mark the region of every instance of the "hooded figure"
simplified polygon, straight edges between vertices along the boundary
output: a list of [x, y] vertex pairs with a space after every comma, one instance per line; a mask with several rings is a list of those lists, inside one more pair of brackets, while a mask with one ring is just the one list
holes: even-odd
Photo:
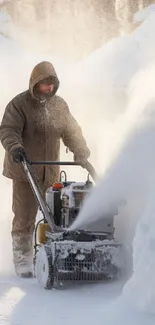
[[[23, 167], [20, 163], [24, 157], [28, 157], [28, 159], [37, 161], [59, 161], [60, 153], [60, 138], [66, 147], [67, 146], [74, 155], [74, 160], [81, 162], [82, 167], [90, 155], [90, 153], [80, 127], [75, 119], [70, 112], [66, 102], [60, 97], [56, 95], [59, 85], [59, 81], [53, 65], [48, 62], [42, 62], [35, 66], [31, 74], [28, 90], [18, 95], [10, 101], [5, 110], [0, 127], [0, 139], [5, 151], [3, 175], [13, 180], [13, 205], [12, 205], [14, 216], [12, 226], [13, 259], [17, 275], [25, 277], [33, 276], [33, 247], [32, 243], [37, 209], [37, 204], [33, 193], [27, 180]], [[59, 176], [59, 166], [44, 166], [35, 166], [34, 170], [44, 194], [49, 186], [58, 180]]]

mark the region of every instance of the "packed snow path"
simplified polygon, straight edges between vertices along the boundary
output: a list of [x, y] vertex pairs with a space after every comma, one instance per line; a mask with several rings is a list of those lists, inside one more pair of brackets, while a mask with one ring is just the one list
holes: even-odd
[[94, 325], [94, 323], [101, 325], [105, 324], [108, 325], [133, 325], [155, 325], [155, 316], [148, 315], [145, 313], [138, 312], [120, 297], [124, 282], [90, 285], [81, 287], [75, 286], [61, 290], [53, 290], [47, 291], [39, 287], [35, 280], [22, 280], [13, 276], [11, 277], [0, 277], [0, 324], [3, 325], [40, 325], [44, 324], [49, 325], [52, 323], [59, 325], [66, 325], [70, 324], [79, 325]]
[[0, 324], [11, 325], [35, 325], [33, 324], [41, 325], [45, 323], [47, 325], [51, 325], [51, 323], [62, 325], [74, 324], [75, 325], [86, 325], [84, 324], [94, 325], [95, 320], [99, 320], [98, 324], [101, 324], [104, 317], [104, 304], [106, 306], [109, 302], [114, 301], [121, 292], [123, 284], [122, 282], [111, 285], [106, 284], [90, 285], [82, 287], [72, 286], [71, 288], [60, 290], [45, 290], [39, 287], [36, 280], [21, 280], [14, 277], [1, 277], [0, 282]]

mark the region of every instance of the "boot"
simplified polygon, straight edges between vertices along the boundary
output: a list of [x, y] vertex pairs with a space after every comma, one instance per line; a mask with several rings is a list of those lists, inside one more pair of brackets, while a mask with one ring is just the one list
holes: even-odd
[[21, 234], [19, 235], [14, 235], [12, 236], [13, 254], [13, 260], [16, 273], [19, 277], [21, 277], [26, 278], [33, 277], [33, 250], [32, 241], [33, 239], [31, 235]]

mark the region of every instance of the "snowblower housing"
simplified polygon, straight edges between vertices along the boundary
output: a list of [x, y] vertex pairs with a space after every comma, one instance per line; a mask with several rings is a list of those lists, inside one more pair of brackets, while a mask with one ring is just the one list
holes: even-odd
[[[86, 182], [63, 182], [55, 184], [47, 190], [46, 195], [46, 200], [55, 219], [55, 224], [59, 226], [63, 226], [63, 228], [69, 228], [74, 221], [79, 213], [82, 207], [84, 199], [86, 198], [90, 191], [93, 183], [87, 180]], [[114, 231], [113, 224], [114, 216], [118, 214], [118, 210], [116, 206], [116, 208], [110, 211], [112, 212], [109, 214], [100, 221], [94, 222], [86, 229], [90, 231], [103, 232], [113, 235]], [[80, 228], [80, 230], [84, 230], [84, 228]]]
[[[122, 268], [123, 259], [122, 258], [122, 245], [115, 240], [114, 235], [114, 215], [118, 213], [117, 207], [111, 210], [108, 215], [104, 216], [100, 222], [92, 224], [90, 229], [80, 229], [73, 231], [68, 229], [77, 217], [86, 197], [89, 193], [93, 185], [89, 178], [84, 182], [68, 181], [65, 173], [65, 180], [63, 181], [60, 174], [60, 182], [54, 184], [46, 192], [45, 201], [32, 169], [28, 163], [24, 160], [23, 165], [29, 181], [39, 204], [39, 208], [42, 213], [43, 217], [37, 224], [35, 230], [35, 256], [34, 260], [35, 274], [42, 287], [49, 289], [59, 286], [66, 283], [80, 282], [80, 283], [105, 280], [114, 279], [119, 275]], [[64, 162], [34, 162], [30, 164], [39, 163], [69, 165], [76, 163]], [[93, 166], [87, 161], [87, 171], [90, 170], [92, 175]]]

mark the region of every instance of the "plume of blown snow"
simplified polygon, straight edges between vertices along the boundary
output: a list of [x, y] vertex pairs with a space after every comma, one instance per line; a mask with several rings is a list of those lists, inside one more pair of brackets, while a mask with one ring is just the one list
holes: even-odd
[[[140, 198], [140, 202], [141, 209], [145, 206], [148, 193], [154, 181], [155, 169], [155, 149], [154, 145], [155, 137], [155, 113], [154, 78], [154, 66], [149, 70], [143, 71], [135, 77], [131, 85], [130, 93], [131, 99], [126, 112], [119, 120], [117, 126], [116, 133], [119, 132], [120, 136], [118, 144], [118, 150], [105, 173], [102, 181], [94, 188], [89, 196], [86, 200], [78, 217], [71, 227], [73, 229], [88, 225], [95, 220], [100, 220], [109, 213], [113, 206], [120, 206], [125, 201], [128, 205], [128, 200], [132, 205], [132, 200], [130, 199]], [[133, 208], [131, 212], [135, 212]]]
[[[75, 65], [75, 68], [70, 70], [67, 75], [64, 86], [65, 97], [72, 102], [74, 101], [74, 106], [78, 108], [77, 113], [81, 121], [84, 115], [89, 119], [93, 111], [97, 114], [94, 115], [102, 116], [102, 121], [112, 121], [117, 120], [118, 116], [124, 113], [130, 100], [130, 96], [128, 87], [130, 82], [134, 75], [142, 69], [144, 69], [150, 64], [154, 62], [155, 52], [155, 38], [153, 33], [154, 27], [155, 13], [151, 9], [145, 18], [144, 16], [145, 10], [147, 11], [146, 7], [143, 11], [144, 22], [131, 34], [113, 39], [93, 52], [86, 58]], [[79, 91], [70, 92], [70, 84], [76, 91], [80, 84], [80, 97], [79, 95]]]

